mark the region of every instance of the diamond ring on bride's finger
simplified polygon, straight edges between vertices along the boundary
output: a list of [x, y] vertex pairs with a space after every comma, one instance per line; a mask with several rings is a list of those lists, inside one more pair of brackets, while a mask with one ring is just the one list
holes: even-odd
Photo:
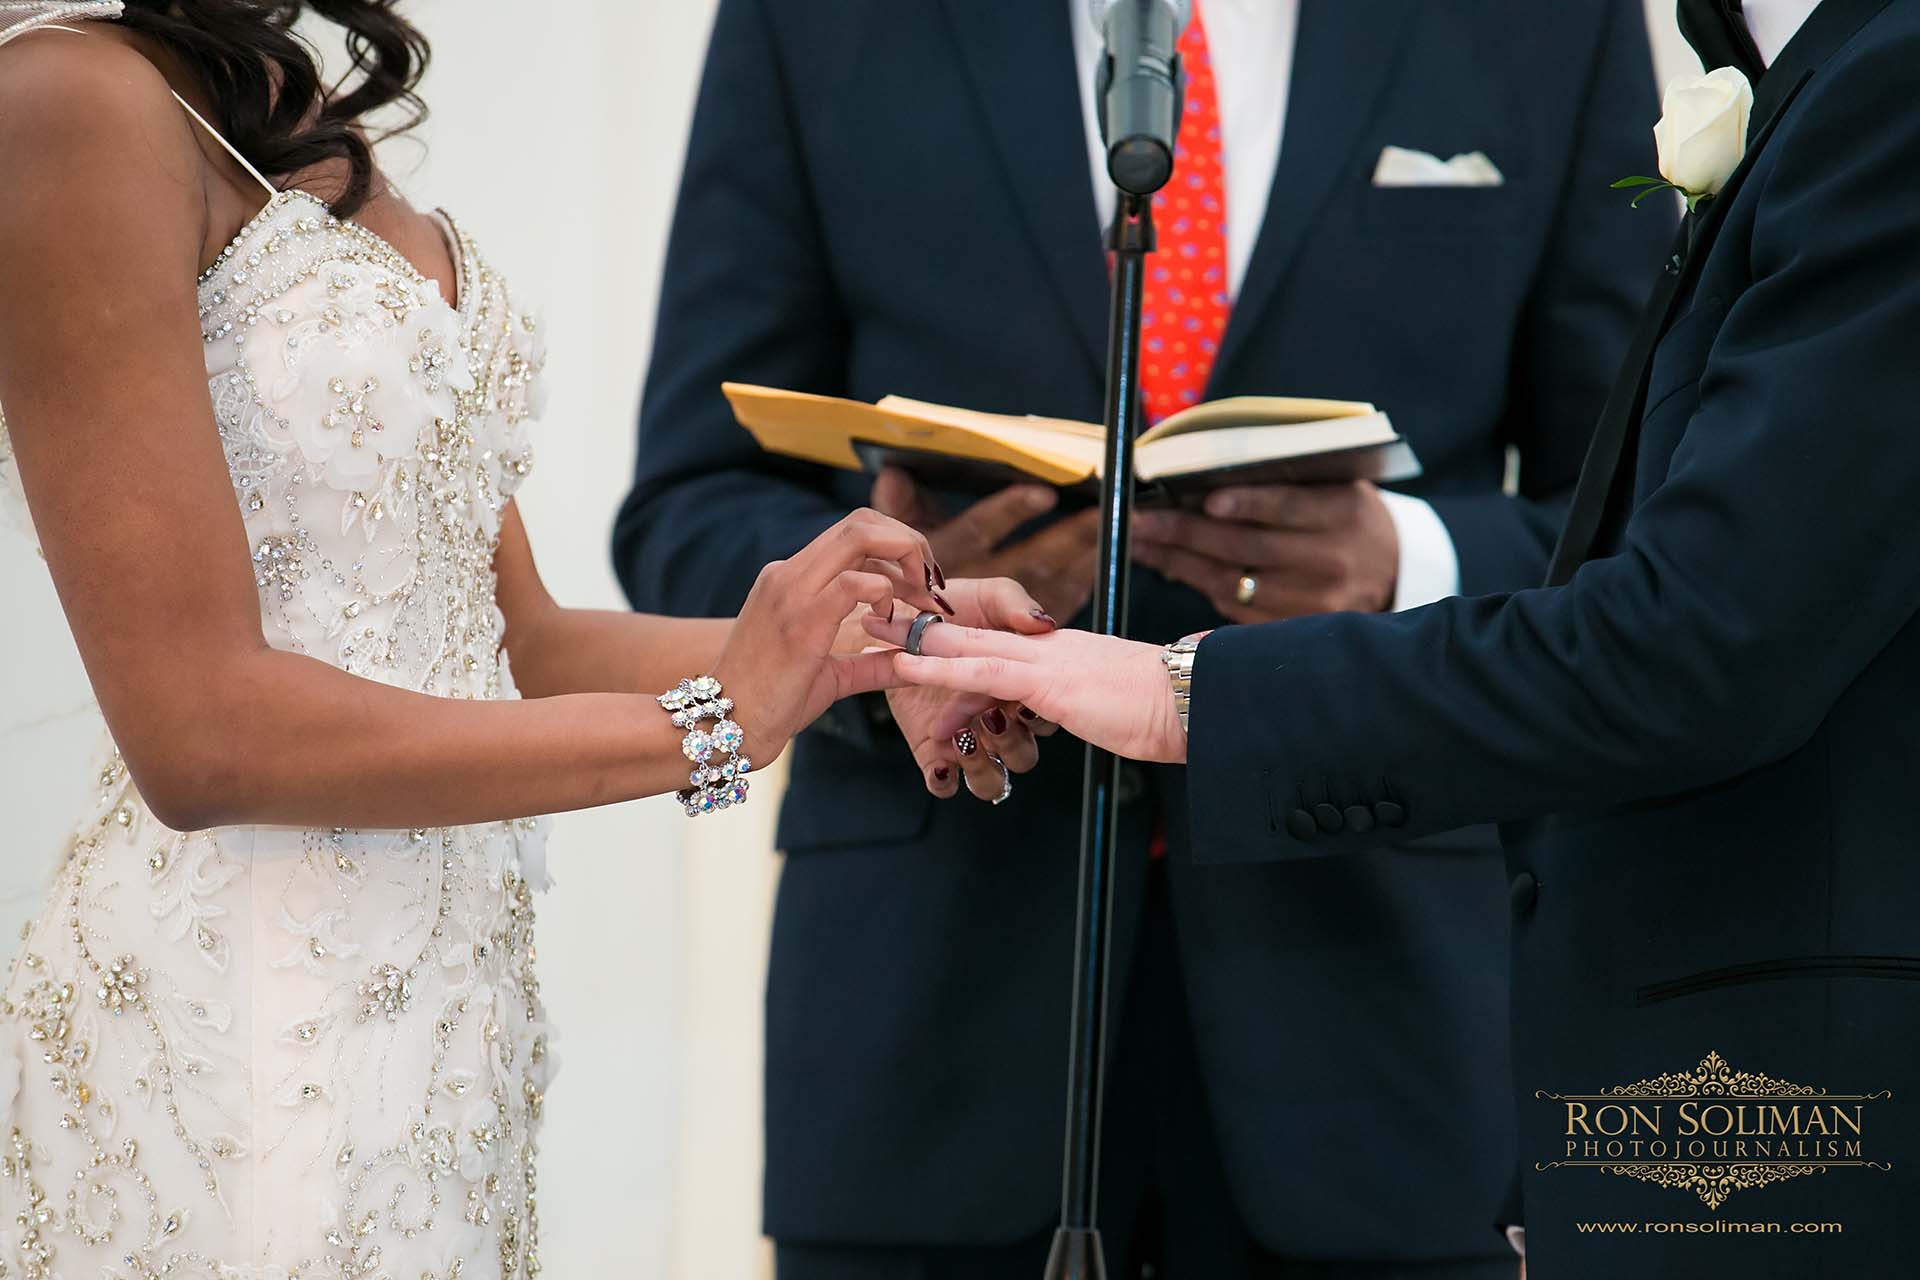
[[989, 803], [994, 806], [1002, 804], [1011, 796], [1013, 788], [1010, 772], [1002, 759], [997, 756], [988, 756], [1000, 770], [1001, 778], [1001, 788], [998, 794], [990, 799]]

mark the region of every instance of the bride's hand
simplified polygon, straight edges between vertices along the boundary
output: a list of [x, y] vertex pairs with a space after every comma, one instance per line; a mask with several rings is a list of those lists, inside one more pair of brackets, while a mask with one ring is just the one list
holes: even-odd
[[[1184, 763], [1187, 752], [1186, 732], [1179, 721], [1161, 647], [1078, 631], [1060, 631], [1038, 636], [1024, 636], [951, 625], [927, 627], [921, 645], [923, 657], [894, 654], [895, 669], [905, 681], [1020, 704], [1092, 744], [1128, 758], [1153, 762]], [[903, 645], [907, 620], [898, 616], [889, 621], [877, 616], [867, 619], [866, 628], [875, 638]]]
[[[956, 795], [963, 781], [971, 795], [990, 802], [1002, 794], [1010, 774], [1026, 773], [1038, 763], [1038, 738], [1050, 735], [1057, 727], [1016, 703], [1002, 704], [989, 697], [928, 686], [906, 685], [888, 690], [887, 698], [894, 721], [911, 749], [930, 793], [944, 799]], [[951, 623], [1036, 636], [1053, 631], [1058, 624], [1020, 584], [1008, 578], [955, 579], [942, 593], [955, 610]], [[975, 750], [964, 753], [954, 739], [961, 726], [974, 732]], [[913, 611], [899, 608], [895, 620], [910, 623]], [[864, 629], [859, 629], [859, 640], [868, 643]]]
[[894, 686], [891, 655], [883, 651], [835, 653], [844, 618], [863, 604], [881, 621], [894, 615], [896, 599], [951, 616], [953, 609], [940, 590], [946, 581], [923, 536], [907, 525], [864, 508], [848, 515], [790, 558], [764, 567], [731, 629], [712, 671], [736, 705], [731, 718], [744, 729], [747, 750], [761, 766], [779, 756], [793, 736], [840, 698]]

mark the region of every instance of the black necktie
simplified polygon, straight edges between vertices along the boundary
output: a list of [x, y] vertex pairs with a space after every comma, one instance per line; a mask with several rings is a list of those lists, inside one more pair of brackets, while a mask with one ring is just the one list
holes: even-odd
[[1679, 0], [1679, 25], [1682, 33], [1709, 71], [1728, 66], [1739, 69], [1752, 81], [1757, 82], [1766, 70], [1766, 64], [1753, 40], [1744, 18], [1741, 0]]

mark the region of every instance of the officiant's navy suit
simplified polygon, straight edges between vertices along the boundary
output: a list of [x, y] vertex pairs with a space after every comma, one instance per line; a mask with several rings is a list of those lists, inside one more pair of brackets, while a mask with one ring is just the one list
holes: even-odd
[[[1920, 775], [1920, 121], [1920, 0], [1825, 0], [1760, 81], [1746, 166], [1679, 243], [1649, 319], [1651, 358], [1630, 364], [1601, 427], [1550, 589], [1447, 602], [1387, 620], [1344, 616], [1217, 632], [1198, 653], [1189, 768], [1192, 830], [1202, 855], [1326, 867], [1394, 840], [1492, 819], [1509, 820], [1516, 1061], [1530, 1272], [1538, 1279], [1652, 1277], [1822, 1278], [1915, 1275], [1920, 1172], [1920, 860], [1913, 830]], [[1570, 1132], [1562, 1095], [1598, 1093], [1665, 1076], [1656, 1093], [1712, 1092], [1729, 1073], [1728, 1092], [1791, 1105], [1807, 1090], [1864, 1098], [1851, 1160], [1741, 1166], [1721, 1151], [1694, 1166], [1568, 1167]], [[1593, 1224], [1691, 1224], [1686, 1234], [1626, 1234]], [[1317, 822], [1323, 799], [1362, 821]]]
[[[892, 393], [984, 409], [1099, 419], [1108, 285], [1063, 0], [722, 0], [690, 144], [640, 425], [637, 479], [614, 536], [617, 572], [636, 608], [697, 616], [732, 613], [765, 562], [788, 554], [869, 495], [869, 479], [773, 459], [733, 423], [718, 388], [724, 378], [871, 400]], [[1602, 401], [1672, 227], [1656, 208], [1629, 216], [1607, 184], [1651, 169], [1655, 98], [1640, 0], [1304, 0], [1286, 133], [1271, 204], [1207, 394], [1290, 393], [1372, 400], [1387, 409], [1426, 464], [1415, 492], [1446, 521], [1468, 593], [1514, 588], [1539, 580]], [[1047, 1231], [1057, 1213], [1082, 753], [1056, 738], [1004, 807], [931, 800], [883, 708], [851, 705], [797, 743], [777, 841], [785, 853], [767, 992], [767, 1230], [782, 1242], [982, 1246]], [[1195, 874], [1184, 821], [1171, 822], [1167, 875], [1190, 1033], [1206, 1091], [1189, 1124], [1213, 1126], [1224, 1168], [1199, 1193], [1229, 1197], [1266, 1251], [1295, 1258], [1490, 1259], [1504, 1248], [1488, 1226], [1513, 1159], [1507, 1038], [1506, 884], [1490, 832], [1411, 851]], [[1131, 986], [1155, 819], [1179, 800], [1179, 771], [1129, 771], [1117, 894], [1115, 1005]], [[1448, 156], [1483, 150], [1506, 175], [1502, 187], [1376, 189], [1371, 173], [1387, 144]], [[1220, 622], [1198, 594], [1136, 570], [1131, 629], [1161, 641]], [[1502, 493], [1510, 448], [1519, 458], [1517, 494]]]

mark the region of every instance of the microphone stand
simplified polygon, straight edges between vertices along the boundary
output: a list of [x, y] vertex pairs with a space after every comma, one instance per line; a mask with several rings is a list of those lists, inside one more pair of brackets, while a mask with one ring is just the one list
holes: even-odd
[[[1120, 757], [1089, 745], [1086, 751], [1061, 1224], [1054, 1236], [1045, 1280], [1105, 1280], [1105, 1267], [1096, 1219], [1109, 985], [1114, 872], [1119, 811]], [[1114, 255], [1105, 413], [1106, 435], [1096, 582], [1092, 598], [1092, 632], [1117, 637], [1126, 631], [1130, 529], [1134, 481], [1133, 443], [1144, 414], [1139, 378], [1145, 257], [1156, 248], [1150, 196], [1120, 192], [1108, 243]]]

